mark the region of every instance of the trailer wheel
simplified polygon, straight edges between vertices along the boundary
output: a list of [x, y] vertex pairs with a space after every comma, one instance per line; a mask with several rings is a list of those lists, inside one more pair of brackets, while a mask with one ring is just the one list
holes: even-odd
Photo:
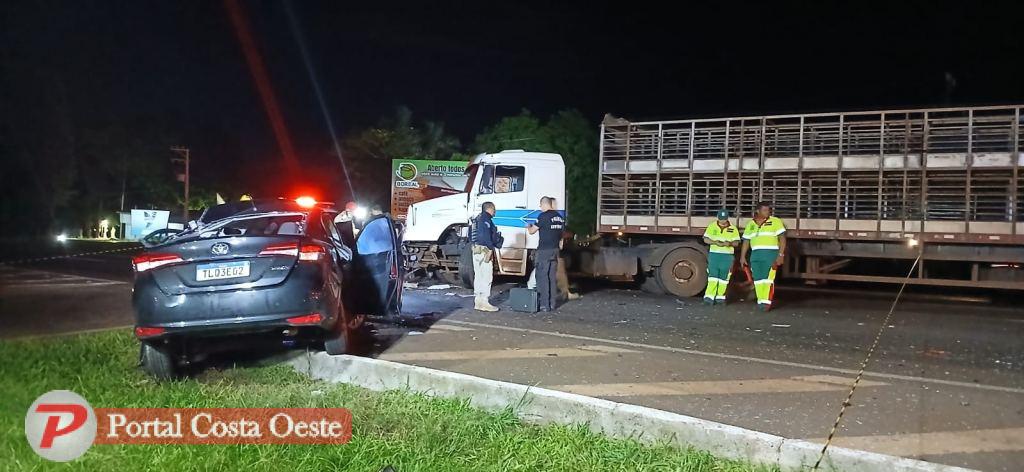
[[690, 297], [700, 294], [707, 286], [707, 262], [705, 254], [690, 248], [678, 248], [668, 253], [665, 258], [655, 272], [658, 283], [667, 293], [679, 297]]

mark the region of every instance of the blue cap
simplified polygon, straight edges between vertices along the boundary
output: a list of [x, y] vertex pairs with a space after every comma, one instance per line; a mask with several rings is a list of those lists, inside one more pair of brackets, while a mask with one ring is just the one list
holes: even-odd
[[720, 220], [728, 220], [730, 216], [729, 210], [725, 209], [719, 209], [717, 213], [717, 219]]

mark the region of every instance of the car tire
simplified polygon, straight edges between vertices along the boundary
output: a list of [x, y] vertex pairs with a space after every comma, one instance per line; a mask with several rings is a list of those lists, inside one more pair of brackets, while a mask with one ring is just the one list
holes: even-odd
[[154, 378], [161, 381], [172, 380], [178, 377], [179, 373], [174, 359], [167, 348], [159, 348], [147, 343], [141, 343], [140, 352], [140, 361], [144, 371]]
[[339, 314], [338, 319], [332, 329], [325, 334], [324, 345], [325, 351], [330, 355], [340, 355], [347, 354], [349, 349], [347, 319], [344, 315]]
[[681, 247], [670, 251], [655, 272], [659, 285], [669, 294], [679, 297], [690, 297], [698, 295], [705, 290], [707, 283], [707, 258], [702, 252], [686, 247]]

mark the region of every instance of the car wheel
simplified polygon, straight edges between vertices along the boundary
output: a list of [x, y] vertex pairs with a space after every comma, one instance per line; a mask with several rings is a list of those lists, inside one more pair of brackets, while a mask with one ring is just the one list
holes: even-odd
[[695, 249], [682, 247], [675, 249], [668, 253], [665, 258], [655, 272], [660, 285], [667, 293], [679, 297], [690, 297], [700, 294], [707, 286], [707, 260], [705, 255]]
[[177, 367], [173, 358], [166, 348], [158, 348], [146, 343], [142, 343], [140, 349], [140, 358], [143, 369], [146, 373], [158, 380], [172, 380], [178, 377]]
[[348, 340], [345, 331], [347, 331], [344, 323], [339, 321], [336, 325], [336, 327], [330, 331], [324, 341], [325, 351], [330, 355], [339, 355], [346, 354], [348, 350]]
[[[342, 307], [337, 320], [331, 330], [327, 332], [324, 341], [324, 347], [326, 352], [330, 355], [340, 355], [348, 353], [350, 345], [349, 340], [352, 331], [351, 326], [354, 322], [347, 315]], [[363, 319], [359, 316], [357, 319]]]

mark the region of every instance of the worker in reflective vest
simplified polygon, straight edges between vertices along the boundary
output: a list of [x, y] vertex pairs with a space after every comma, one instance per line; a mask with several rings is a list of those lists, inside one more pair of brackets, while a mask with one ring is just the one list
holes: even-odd
[[[745, 269], [749, 268], [755, 287], [759, 308], [763, 311], [770, 310], [774, 293], [774, 281], [777, 268], [784, 263], [786, 243], [785, 233], [786, 229], [781, 219], [772, 216], [773, 209], [769, 203], [760, 201], [757, 205], [754, 217], [745, 227], [741, 252], [741, 264]], [[750, 258], [748, 263], [746, 255], [750, 250]]]
[[729, 222], [729, 210], [722, 209], [717, 212], [717, 221], [708, 226], [703, 236], [703, 241], [709, 245], [708, 266], [708, 283], [704, 297], [704, 305], [725, 304], [725, 294], [731, 275], [731, 269], [733, 264], [735, 247], [739, 245], [741, 240], [739, 230]]

